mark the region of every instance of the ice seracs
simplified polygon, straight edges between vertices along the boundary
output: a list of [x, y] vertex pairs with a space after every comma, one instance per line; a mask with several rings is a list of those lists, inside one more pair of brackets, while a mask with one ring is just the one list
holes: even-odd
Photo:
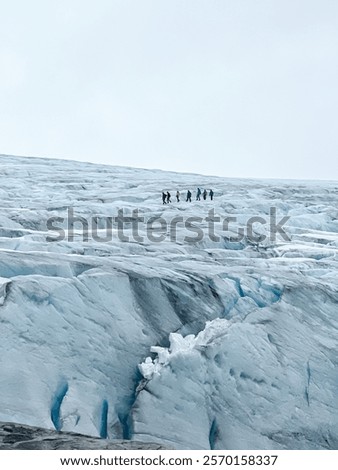
[[[103, 437], [161, 443], [169, 447], [206, 449], [275, 448], [338, 449], [338, 396], [337, 392], [338, 300], [337, 254], [338, 250], [338, 183], [240, 180], [98, 165], [67, 161], [0, 156], [1, 209], [0, 214], [0, 420]], [[148, 235], [146, 224], [139, 225], [138, 240], [134, 237], [132, 221], [123, 227], [127, 240], [122, 241], [115, 226], [110, 240], [103, 242], [107, 217], [116, 217], [120, 208], [130, 215], [135, 208], [144, 219], [160, 217], [168, 229], [161, 242]], [[290, 241], [280, 238], [255, 242], [247, 235], [237, 240], [232, 239], [251, 217], [269, 218], [272, 206], [279, 217], [290, 216], [285, 228]], [[185, 202], [183, 195], [180, 202], [162, 205], [161, 192], [164, 187], [172, 193], [213, 187], [214, 200]], [[84, 241], [80, 223], [72, 241], [67, 237], [69, 208], [97, 229], [98, 237]], [[221, 223], [215, 226], [216, 241], [208, 236], [208, 218], [211, 210], [223, 221], [227, 217], [236, 217], [238, 227], [232, 223], [225, 232]], [[64, 236], [51, 243], [48, 222], [54, 217], [64, 218]], [[184, 223], [190, 217], [199, 217], [203, 238], [188, 242], [185, 237], [194, 235]], [[269, 234], [269, 223], [252, 225], [254, 235]], [[170, 239], [171, 220], [180, 215], [184, 222], [176, 224], [176, 239]]]

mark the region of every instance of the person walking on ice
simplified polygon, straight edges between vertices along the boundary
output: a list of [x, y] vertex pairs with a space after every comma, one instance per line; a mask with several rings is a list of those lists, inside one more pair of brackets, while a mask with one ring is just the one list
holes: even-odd
[[189, 189], [187, 192], [187, 195], [186, 202], [189, 202], [187, 201], [191, 202], [191, 198], [192, 194]]
[[199, 201], [200, 201], [201, 191], [199, 187], [197, 190], [196, 200]]
[[180, 202], [180, 192], [181, 191], [177, 190], [176, 195], [177, 202]]
[[208, 190], [204, 189], [203, 194], [203, 200], [206, 200], [207, 196], [207, 191]]
[[169, 191], [167, 191], [167, 201], [165, 202], [170, 203], [171, 203], [171, 193], [170, 195]]
[[212, 189], [210, 189], [209, 194], [211, 201], [213, 200], [214, 193]]
[[167, 196], [165, 192], [163, 190], [162, 194], [162, 198], [163, 204], [166, 204], [166, 200]]

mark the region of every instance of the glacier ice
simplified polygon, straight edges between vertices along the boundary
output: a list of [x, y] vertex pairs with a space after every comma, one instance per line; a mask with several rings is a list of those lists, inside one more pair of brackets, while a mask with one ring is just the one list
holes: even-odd
[[[184, 449], [338, 449], [338, 396], [337, 392], [338, 300], [337, 256], [338, 250], [338, 182], [313, 182], [241, 180], [99, 165], [67, 161], [0, 156], [1, 197], [0, 226], [0, 336], [1, 342], [0, 421], [18, 423], [102, 437], [157, 443]], [[73, 241], [48, 242], [47, 221], [52, 217], [66, 217], [69, 206], [83, 218], [97, 217], [98, 230], [104, 230], [104, 218], [116, 215], [118, 208], [138, 209], [146, 216], [159, 216], [168, 221], [177, 216], [205, 217], [212, 208], [219, 217], [235, 216], [241, 225], [251, 216], [266, 216], [274, 206], [280, 216], [290, 215], [286, 230], [291, 239], [251, 243], [247, 238], [231, 243], [232, 228], [227, 234], [218, 229], [219, 242], [207, 238], [195, 243], [184, 243], [186, 229], [178, 225], [176, 242], [153, 243], [150, 239], [121, 241], [116, 236], [106, 243], [91, 239], [85, 243], [78, 230]], [[198, 187], [214, 188], [215, 201], [162, 205], [161, 189], [186, 191]], [[132, 227], [125, 230], [131, 236]]]

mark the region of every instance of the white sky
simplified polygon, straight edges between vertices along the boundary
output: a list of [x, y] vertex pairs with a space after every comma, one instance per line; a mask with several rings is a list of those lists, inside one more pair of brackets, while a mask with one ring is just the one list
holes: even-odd
[[55, 157], [113, 164], [230, 176], [251, 177], [338, 179], [338, 0], [21, 0], [0, 0], [0, 153]]

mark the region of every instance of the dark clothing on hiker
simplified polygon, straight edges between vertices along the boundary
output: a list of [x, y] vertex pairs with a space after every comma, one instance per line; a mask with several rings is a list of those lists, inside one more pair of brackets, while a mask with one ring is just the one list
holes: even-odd
[[187, 201], [191, 202], [191, 197], [192, 195], [189, 189], [187, 192], [187, 195], [186, 202], [189, 202]]
[[207, 196], [207, 192], [206, 188], [203, 192], [203, 199], [206, 200]]
[[201, 191], [199, 187], [197, 190], [196, 200], [200, 201]]
[[167, 194], [166, 198], [167, 196], [167, 203], [170, 203], [171, 201], [171, 194], [169, 192], [168, 190]]
[[177, 202], [180, 202], [180, 192], [178, 191], [177, 190], [176, 195]]
[[211, 200], [213, 200], [214, 193], [212, 189], [210, 189], [209, 195]]
[[166, 200], [167, 196], [163, 191], [162, 194], [162, 198], [163, 204], [166, 204]]

